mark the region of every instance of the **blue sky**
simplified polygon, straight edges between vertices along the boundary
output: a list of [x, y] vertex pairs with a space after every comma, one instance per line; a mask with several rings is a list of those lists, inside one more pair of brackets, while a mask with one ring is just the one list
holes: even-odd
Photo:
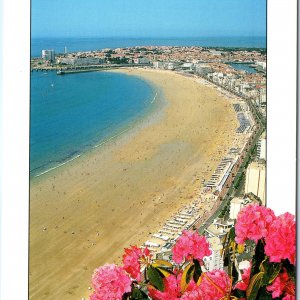
[[100, 37], [197, 37], [220, 36], [265, 36], [266, 26], [266, 0], [32, 0], [31, 9], [31, 23], [32, 37], [89, 37], [93, 36]]

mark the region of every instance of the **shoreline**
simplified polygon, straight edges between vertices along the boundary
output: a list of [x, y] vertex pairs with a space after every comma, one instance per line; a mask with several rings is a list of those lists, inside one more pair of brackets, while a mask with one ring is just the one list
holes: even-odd
[[[147, 123], [155, 122], [155, 119], [159, 118], [158, 114], [163, 110], [163, 108], [167, 103], [163, 96], [163, 94], [161, 90], [150, 82], [142, 78], [138, 78], [147, 83], [150, 87], [152, 91], [153, 96], [144, 111], [138, 113], [134, 118], [130, 120], [125, 124], [121, 125], [120, 127], [110, 134], [105, 138], [93, 143], [89, 146], [85, 146], [81, 149], [75, 151], [75, 154], [67, 156], [55, 162], [55, 164], [47, 163], [48, 165], [46, 168], [38, 167], [30, 171], [30, 179], [34, 182], [37, 178], [62, 167], [70, 163], [76, 159], [82, 156], [88, 155], [94, 149], [111, 143], [118, 142], [118, 140], [124, 138], [124, 134], [131, 135], [140, 130], [145, 126], [147, 126]], [[103, 70], [99, 72], [113, 73], [113, 70]], [[126, 73], [116, 71], [125, 75]]]
[[55, 299], [59, 298], [70, 299], [85, 297], [89, 294], [88, 287], [93, 269], [106, 262], [118, 262], [123, 249], [131, 244], [140, 244], [168, 218], [181, 207], [190, 202], [197, 192], [195, 188], [200, 187], [200, 178], [208, 178], [234, 139], [237, 122], [231, 104], [232, 100], [219, 93], [216, 89], [203, 85], [194, 78], [186, 78], [173, 72], [135, 69], [125, 71], [128, 75], [140, 76], [153, 82], [163, 89], [165, 99], [168, 103], [161, 117], [129, 136], [121, 137], [116, 141], [94, 149], [87, 155], [83, 156], [54, 172], [40, 177], [31, 188], [30, 268], [30, 291], [31, 299]]

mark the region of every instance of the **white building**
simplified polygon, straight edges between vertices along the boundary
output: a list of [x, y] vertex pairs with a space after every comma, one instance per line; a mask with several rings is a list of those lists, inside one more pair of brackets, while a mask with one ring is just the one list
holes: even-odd
[[265, 197], [266, 175], [266, 171], [265, 162], [261, 161], [256, 161], [251, 163], [250, 163], [247, 169], [246, 174], [245, 192], [246, 194], [251, 192], [255, 195], [259, 197], [261, 200], [263, 205], [265, 205]]
[[216, 269], [223, 270], [224, 264], [222, 253], [223, 246], [220, 239], [217, 237], [211, 237], [207, 239], [210, 245], [210, 250], [211, 248], [212, 253], [210, 256], [206, 257], [203, 259], [205, 266], [208, 271], [211, 271]]
[[205, 264], [206, 269], [210, 271], [216, 269], [223, 269], [224, 265], [223, 255], [222, 252], [223, 246], [222, 242], [224, 238], [229, 231], [234, 225], [234, 220], [229, 220], [225, 221], [217, 218], [210, 226], [205, 229], [205, 234], [210, 245], [212, 253], [210, 256], [204, 258], [203, 260]]
[[234, 225], [234, 221], [232, 220], [226, 220], [226, 221], [222, 219], [218, 218], [216, 218], [213, 222], [213, 224], [217, 230], [221, 230], [222, 232], [227, 233]]
[[154, 63], [153, 61], [153, 68], [158, 69], [162, 69], [164, 65], [164, 63], [159, 61], [155, 61]]
[[201, 75], [207, 75], [207, 74], [212, 72], [212, 71], [211, 67], [206, 64], [196, 64], [195, 67], [196, 73], [200, 74]]
[[258, 61], [257, 60], [256, 65], [261, 67], [261, 68], [265, 70], [266, 68], [266, 62], [260, 62]]
[[258, 142], [257, 147], [257, 158], [262, 160], [266, 160], [266, 135], [267, 134], [263, 133]]
[[167, 69], [170, 70], [174, 70], [175, 68], [174, 63], [171, 63], [171, 62], [167, 64]]
[[135, 58], [134, 61], [135, 64], [148, 64], [150, 63], [149, 59], [145, 57], [140, 57], [142, 58]]
[[49, 61], [54, 62], [55, 58], [55, 51], [53, 50], [42, 50], [42, 58]]
[[248, 198], [244, 199], [242, 198], [236, 197], [232, 199], [230, 203], [230, 219], [234, 220], [236, 219], [238, 214], [241, 209], [251, 202]]
[[104, 62], [103, 60], [96, 57], [75, 57], [77, 58], [71, 57], [67, 57], [57, 60], [58, 63], [70, 65], [79, 66], [92, 65], [96, 65], [100, 64]]
[[194, 64], [189, 62], [185, 62], [187, 63], [183, 63], [180, 67], [182, 68], [180, 69], [187, 70], [194, 70]]

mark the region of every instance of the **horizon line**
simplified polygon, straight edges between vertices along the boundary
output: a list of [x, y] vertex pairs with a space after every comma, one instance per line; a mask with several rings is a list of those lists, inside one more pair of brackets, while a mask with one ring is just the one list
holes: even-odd
[[166, 36], [162, 37], [152, 36], [138, 36], [140, 37], [132, 36], [97, 36], [99, 35], [82, 36], [32, 36], [31, 34], [31, 39], [44, 38], [67, 38], [65, 39], [72, 38], [86, 38], [113, 39], [122, 39], [120, 38], [127, 39], [188, 39], [209, 38], [263, 38], [267, 39], [267, 35], [218, 35], [198, 36]]

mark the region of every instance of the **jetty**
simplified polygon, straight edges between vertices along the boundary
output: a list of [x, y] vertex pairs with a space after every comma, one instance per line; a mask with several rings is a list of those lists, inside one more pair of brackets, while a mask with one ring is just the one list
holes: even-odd
[[31, 71], [56, 71], [57, 75], [61, 75], [78, 73], [89, 72], [101, 71], [104, 70], [121, 68], [144, 67], [149, 66], [149, 64], [109, 64], [105, 63], [107, 64], [90, 65], [82, 66], [75, 66], [69, 65], [67, 66], [55, 65], [39, 67], [37, 66], [31, 68]]

